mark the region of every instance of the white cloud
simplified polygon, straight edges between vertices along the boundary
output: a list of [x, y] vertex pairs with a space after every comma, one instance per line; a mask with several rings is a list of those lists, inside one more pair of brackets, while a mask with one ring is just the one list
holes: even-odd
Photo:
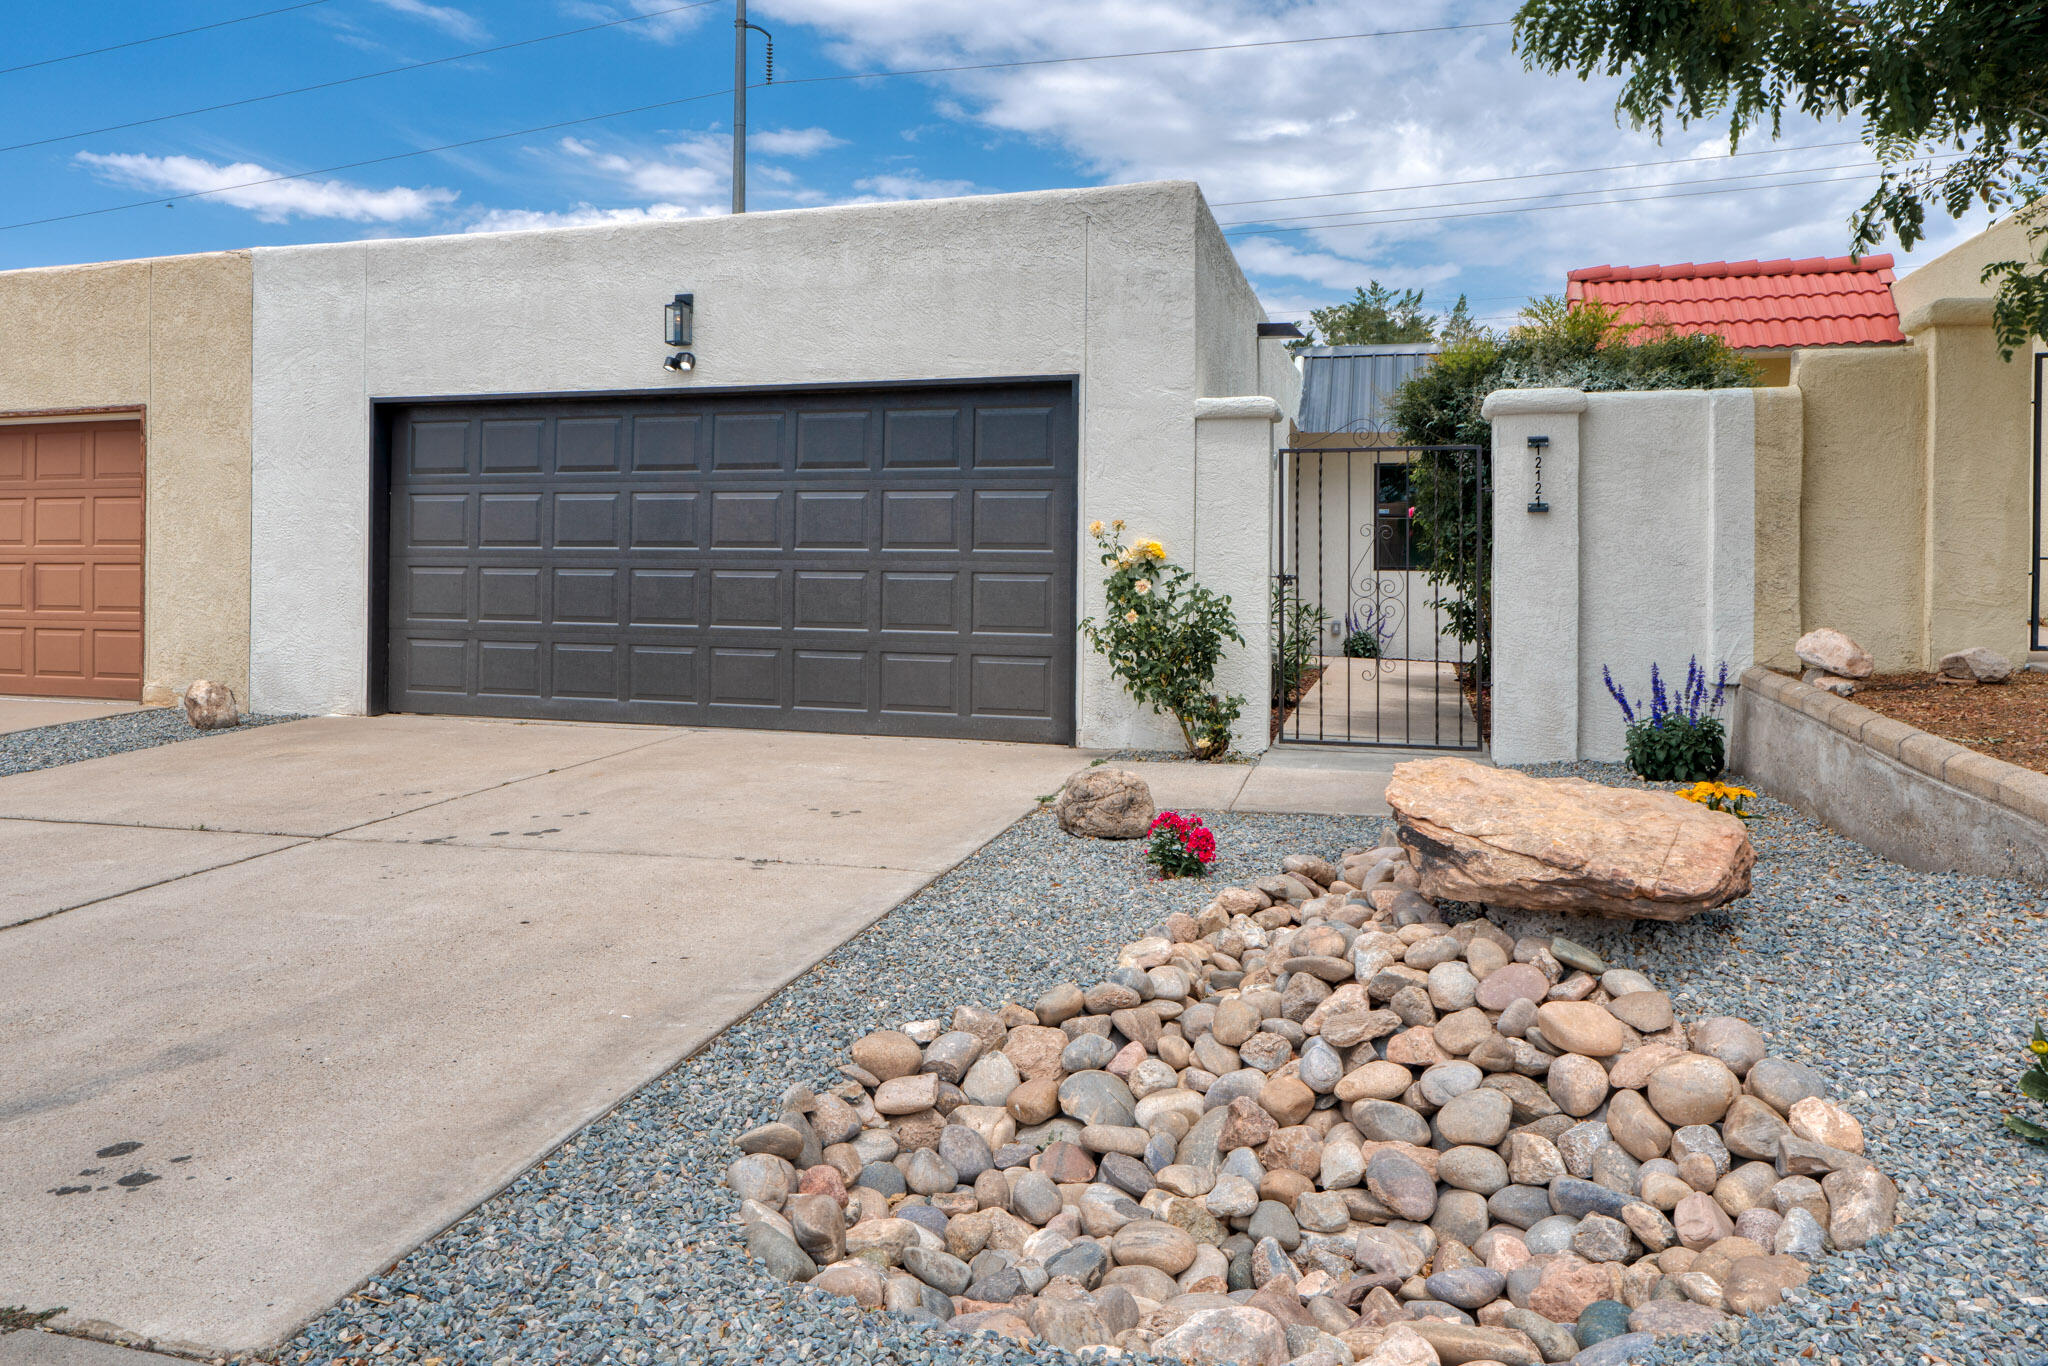
[[[1503, 27], [1456, 32], [960, 73], [929, 78], [938, 110], [973, 127], [1053, 148], [1081, 182], [1197, 179], [1212, 202], [1423, 185], [1698, 156], [1717, 159], [1680, 166], [1217, 209], [1222, 219], [1408, 205], [1414, 221], [1233, 238], [1241, 259], [1269, 299], [1302, 304], [1342, 297], [1374, 275], [1392, 286], [1431, 285], [1431, 301], [1522, 289], [1561, 291], [1565, 270], [1581, 265], [1841, 254], [1848, 246], [1847, 216], [1864, 191], [1849, 183], [1789, 186], [1597, 207], [1454, 219], [1457, 204], [1568, 188], [1673, 186], [1675, 180], [1852, 161], [1854, 147], [1726, 161], [1726, 135], [1714, 124], [1676, 131], [1665, 145], [1614, 120], [1615, 82], [1524, 72]], [[1365, 7], [1339, 0], [1040, 0], [1029, 6], [993, 6], [982, 0], [754, 0], [769, 21], [802, 22], [827, 35], [831, 56], [851, 69], [934, 66], [1184, 47], [1501, 20], [1508, 10], [1479, 0], [1416, 0], [1399, 7]], [[1787, 119], [1786, 144], [1854, 141], [1853, 126]]]
[[464, 231], [474, 233], [517, 231], [671, 220], [703, 216], [703, 209], [685, 205], [661, 203], [644, 206], [601, 208], [585, 203], [568, 210], [548, 211], [497, 209], [480, 212], [465, 227]]
[[976, 193], [975, 182], [958, 179], [932, 179], [913, 171], [880, 174], [859, 179], [854, 182], [854, 188], [869, 193], [846, 202], [878, 202], [955, 197]]
[[487, 36], [485, 28], [479, 21], [465, 11], [449, 6], [427, 3], [427, 0], [373, 0], [378, 4], [389, 10], [418, 19], [439, 28], [453, 36], [466, 41], [480, 41]]
[[428, 218], [458, 200], [455, 191], [435, 187], [375, 189], [336, 179], [278, 179], [280, 173], [254, 163], [220, 164], [193, 157], [79, 152], [75, 160], [110, 182], [177, 194], [204, 193], [209, 199], [247, 210], [264, 222], [281, 223], [296, 217], [379, 223], [395, 223]]
[[820, 127], [809, 128], [749, 131], [747, 142], [749, 154], [776, 157], [807, 158], [824, 151], [847, 145], [845, 140]]

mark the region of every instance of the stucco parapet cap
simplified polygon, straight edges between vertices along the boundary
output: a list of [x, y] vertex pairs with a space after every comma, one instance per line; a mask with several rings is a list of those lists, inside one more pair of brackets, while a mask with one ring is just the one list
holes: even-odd
[[1910, 336], [1935, 327], [1989, 327], [1993, 324], [1994, 307], [1992, 298], [1939, 298], [1911, 309], [1901, 317], [1901, 330]]
[[1589, 406], [1585, 391], [1566, 388], [1540, 388], [1516, 390], [1497, 390], [1487, 396], [1482, 405], [1482, 415], [1490, 420], [1505, 416], [1572, 414], [1583, 412]]
[[1196, 399], [1194, 418], [1199, 421], [1230, 419], [1259, 420], [1274, 423], [1281, 421], [1284, 415], [1280, 406], [1273, 398], [1262, 396], [1235, 396], [1228, 397]]

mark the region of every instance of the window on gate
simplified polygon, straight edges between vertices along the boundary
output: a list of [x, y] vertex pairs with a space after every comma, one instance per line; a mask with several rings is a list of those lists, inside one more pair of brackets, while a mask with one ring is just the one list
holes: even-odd
[[1376, 467], [1376, 495], [1374, 529], [1374, 566], [1379, 572], [1427, 569], [1426, 556], [1415, 543], [1413, 518], [1414, 496], [1411, 468], [1407, 462], [1379, 462]]

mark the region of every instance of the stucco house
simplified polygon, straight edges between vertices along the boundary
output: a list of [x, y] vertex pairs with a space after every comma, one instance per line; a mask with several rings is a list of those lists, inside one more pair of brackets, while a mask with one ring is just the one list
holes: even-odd
[[169, 700], [198, 676], [227, 683], [262, 712], [357, 713], [387, 710], [1134, 745], [1176, 743], [1161, 719], [1138, 711], [1075, 634], [1100, 590], [1086, 523], [1123, 516], [1234, 601], [1251, 648], [1227, 661], [1221, 683], [1251, 699], [1239, 744], [1264, 749], [1269, 471], [1295, 374], [1194, 184], [1155, 184], [485, 235], [355, 242], [0, 273], [0, 673], [0, 690]]

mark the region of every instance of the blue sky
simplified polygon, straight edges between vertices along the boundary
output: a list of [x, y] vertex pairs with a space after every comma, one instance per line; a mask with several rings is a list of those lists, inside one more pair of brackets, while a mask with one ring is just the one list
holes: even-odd
[[[1872, 183], [1851, 127], [1798, 122], [1731, 161], [1721, 129], [1698, 126], [1660, 143], [1614, 122], [1612, 84], [1525, 73], [1511, 51], [1500, 0], [1039, 0], [1025, 7], [977, 0], [753, 0], [750, 17], [775, 31], [777, 85], [750, 94], [752, 210], [1170, 178], [1199, 180], [1273, 317], [1296, 317], [1370, 279], [1427, 288], [1433, 306], [1466, 292], [1479, 316], [1504, 322], [1528, 295], [1556, 292], [1573, 266], [1842, 254], [1848, 214]], [[223, 27], [0, 74], [0, 144], [41, 143], [0, 152], [0, 269], [249, 246], [725, 212], [729, 201], [731, 0], [680, 8], [677, 0], [323, 0]], [[11, 5], [5, 68], [282, 8], [290, 0], [110, 0], [99, 4]], [[1079, 63], [1044, 59], [1416, 29], [1441, 31]], [[861, 72], [992, 63], [1040, 64], [862, 80], [829, 79]], [[1944, 223], [1904, 264], [1926, 259], [1982, 225]], [[170, 119], [160, 116], [336, 80], [326, 89]], [[438, 65], [369, 79], [347, 79], [423, 61]], [[589, 117], [678, 99], [689, 101], [614, 118]], [[521, 42], [510, 50], [449, 62], [452, 55]]]

